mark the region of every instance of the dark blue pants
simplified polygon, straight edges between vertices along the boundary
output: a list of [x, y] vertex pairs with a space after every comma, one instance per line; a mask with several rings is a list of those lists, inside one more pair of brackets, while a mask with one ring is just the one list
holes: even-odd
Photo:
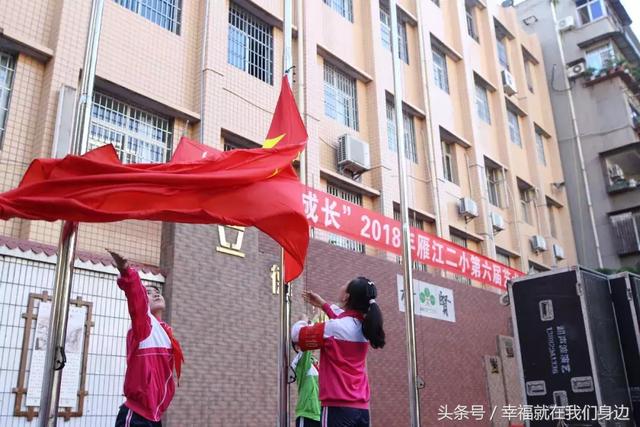
[[369, 409], [352, 408], [346, 407], [322, 407], [321, 424], [322, 427], [370, 427]]
[[128, 408], [124, 405], [122, 405], [118, 413], [115, 424], [115, 427], [163, 427], [160, 421], [156, 422], [148, 420], [137, 414]]

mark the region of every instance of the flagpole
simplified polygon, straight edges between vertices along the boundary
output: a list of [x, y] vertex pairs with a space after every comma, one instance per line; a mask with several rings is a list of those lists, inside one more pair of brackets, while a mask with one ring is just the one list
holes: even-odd
[[420, 415], [418, 379], [416, 356], [416, 347], [412, 269], [408, 210], [407, 201], [407, 184], [403, 120], [402, 97], [401, 65], [398, 55], [399, 51], [396, 0], [389, 0], [391, 27], [391, 35], [392, 55], [394, 90], [395, 118], [400, 196], [400, 210], [403, 235], [402, 242], [403, 256], [402, 254], [405, 303], [406, 341], [408, 372], [410, 423], [410, 427], [420, 427]]
[[[290, 288], [289, 283], [285, 283], [286, 271], [285, 273], [284, 252], [281, 248], [281, 283], [279, 297], [279, 329], [278, 352], [278, 427], [289, 427], [290, 409], [290, 402], [288, 378], [290, 354], [290, 330], [291, 322], [290, 299]], [[284, 0], [283, 39], [283, 73], [288, 75], [291, 83], [292, 69], [292, 0]]]
[[[43, 427], [56, 427], [57, 419], [61, 378], [66, 359], [64, 348], [67, 326], [75, 250], [77, 239], [77, 224], [64, 221], [62, 228], [58, 248], [58, 254], [55, 273], [55, 279], [46, 353], [45, 366], [39, 411], [38, 426]], [[87, 147], [91, 112], [90, 106], [92, 101], [99, 40], [103, 12], [104, 0], [92, 0], [91, 17], [89, 25], [82, 74], [82, 79], [80, 93], [77, 103], [72, 149], [74, 154], [81, 154], [85, 152]]]

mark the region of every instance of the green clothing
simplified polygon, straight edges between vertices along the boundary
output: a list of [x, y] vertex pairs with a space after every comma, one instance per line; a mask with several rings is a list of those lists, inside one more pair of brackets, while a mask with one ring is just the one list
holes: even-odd
[[310, 351], [305, 351], [297, 355], [293, 362], [298, 386], [298, 399], [295, 412], [297, 417], [303, 417], [320, 422], [321, 414], [321, 405], [319, 399], [319, 393], [318, 372], [313, 363], [314, 359]]

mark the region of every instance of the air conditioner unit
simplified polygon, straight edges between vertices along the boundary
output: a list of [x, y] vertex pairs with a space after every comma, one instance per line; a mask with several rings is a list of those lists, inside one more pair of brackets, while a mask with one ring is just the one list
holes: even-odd
[[564, 250], [559, 244], [553, 244], [553, 253], [555, 258], [560, 260], [565, 259], [565, 255]]
[[573, 65], [569, 67], [567, 71], [569, 79], [574, 79], [579, 77], [583, 75], [586, 71], [586, 66], [585, 62], [580, 62], [578, 63]]
[[475, 201], [467, 197], [462, 197], [459, 202], [459, 213], [466, 218], [476, 218], [478, 215], [478, 207]]
[[490, 218], [494, 231], [501, 231], [505, 229], [506, 228], [504, 219], [501, 215], [493, 212], [490, 213]]
[[369, 145], [365, 142], [350, 135], [346, 134], [339, 137], [338, 158], [338, 164], [339, 168], [356, 173], [360, 173], [370, 169], [370, 162]]
[[531, 243], [532, 249], [536, 252], [546, 251], [547, 249], [547, 245], [545, 240], [543, 236], [537, 235], [535, 235], [531, 237]]
[[502, 70], [501, 72], [503, 87], [506, 94], [510, 96], [516, 93], [517, 93], [517, 91], [514, 77], [513, 76], [510, 72], [506, 70]]
[[624, 172], [621, 167], [617, 164], [611, 164], [613, 165], [609, 166], [608, 171], [609, 176], [612, 181], [619, 181], [624, 180]]
[[558, 31], [562, 32], [569, 31], [575, 28], [575, 21], [573, 16], [568, 16], [558, 21]]

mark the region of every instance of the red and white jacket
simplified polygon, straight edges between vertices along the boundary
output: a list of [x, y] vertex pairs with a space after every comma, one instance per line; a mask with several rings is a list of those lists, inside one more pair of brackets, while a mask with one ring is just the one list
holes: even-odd
[[362, 331], [363, 314], [356, 311], [345, 311], [334, 305], [325, 304], [322, 308], [330, 319], [325, 322], [309, 325], [304, 321], [299, 321], [292, 326], [292, 340], [299, 345], [302, 350], [320, 349], [319, 396], [322, 406], [334, 406], [369, 409], [370, 392], [366, 366], [366, 360], [369, 344]]
[[173, 371], [176, 361], [174, 354], [174, 348], [178, 349], [176, 355], [181, 361], [182, 357], [179, 346], [173, 337], [171, 329], [167, 324], [156, 319], [150, 312], [148, 296], [137, 272], [129, 267], [117, 281], [118, 285], [125, 293], [132, 325], [127, 335], [127, 366], [124, 384], [124, 393], [126, 397], [125, 406], [142, 417], [152, 421], [159, 421], [172, 400], [175, 390]]

